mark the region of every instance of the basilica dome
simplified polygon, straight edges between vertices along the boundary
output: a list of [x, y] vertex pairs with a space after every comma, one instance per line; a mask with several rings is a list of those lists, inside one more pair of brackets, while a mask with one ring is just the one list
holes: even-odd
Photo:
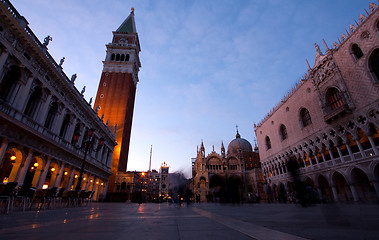
[[241, 138], [237, 130], [236, 138], [229, 143], [228, 148], [228, 153], [236, 155], [237, 154], [241, 151], [242, 152], [252, 152], [252, 147], [250, 143], [245, 139]]

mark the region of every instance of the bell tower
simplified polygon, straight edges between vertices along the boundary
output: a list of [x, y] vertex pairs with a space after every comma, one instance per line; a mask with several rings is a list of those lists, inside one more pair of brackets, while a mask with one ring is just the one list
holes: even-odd
[[120, 171], [125, 172], [127, 167], [129, 147], [131, 132], [134, 104], [137, 84], [139, 80], [138, 75], [139, 69], [141, 65], [139, 57], [140, 45], [135, 25], [134, 10], [132, 7], [131, 13], [113, 34], [112, 42], [106, 45], [106, 56], [103, 62], [103, 68], [99, 85], [94, 106], [95, 112], [96, 110], [99, 116], [103, 116], [104, 121], [108, 121], [109, 126], [116, 126], [116, 139], [117, 145], [114, 150], [111, 168], [112, 174], [109, 180], [108, 192], [114, 192], [115, 174]]

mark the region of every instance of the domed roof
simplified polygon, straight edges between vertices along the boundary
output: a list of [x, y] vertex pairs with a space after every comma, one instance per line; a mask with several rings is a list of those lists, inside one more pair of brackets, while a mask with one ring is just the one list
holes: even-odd
[[252, 147], [250, 143], [245, 139], [241, 138], [237, 130], [236, 138], [229, 143], [228, 148], [228, 153], [231, 154], [237, 154], [241, 151], [242, 152], [252, 152]]

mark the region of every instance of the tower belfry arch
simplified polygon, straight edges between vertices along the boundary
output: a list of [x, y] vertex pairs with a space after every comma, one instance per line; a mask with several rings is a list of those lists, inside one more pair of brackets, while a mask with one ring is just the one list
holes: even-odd
[[103, 62], [103, 68], [99, 85], [94, 106], [97, 111], [98, 116], [104, 115], [104, 121], [108, 121], [110, 126], [117, 126], [116, 131], [116, 139], [117, 145], [114, 150], [111, 167], [112, 175], [109, 181], [108, 193], [115, 191], [115, 176], [117, 172], [126, 172], [127, 166], [133, 114], [136, 90], [137, 84], [139, 80], [138, 75], [139, 69], [141, 65], [139, 57], [140, 45], [134, 19], [134, 11], [133, 7], [129, 15], [117, 29], [116, 31], [113, 31], [113, 38], [111, 43], [106, 44], [106, 56]]

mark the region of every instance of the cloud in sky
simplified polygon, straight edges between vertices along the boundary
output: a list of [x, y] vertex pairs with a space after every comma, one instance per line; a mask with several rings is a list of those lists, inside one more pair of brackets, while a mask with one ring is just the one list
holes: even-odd
[[49, 52], [57, 62], [65, 55], [64, 70], [69, 77], [74, 73], [78, 73], [77, 86], [79, 91], [86, 85], [85, 98], [95, 97], [105, 55], [105, 44], [112, 41], [112, 33], [130, 13], [130, 8], [134, 6], [136, 23], [142, 50], [140, 54], [142, 66], [139, 76], [129, 157], [128, 170], [147, 170], [149, 158], [150, 147], [153, 143], [153, 168], [158, 169], [161, 163], [165, 161], [170, 165], [171, 171], [184, 170], [188, 176], [191, 171], [191, 157], [196, 157], [196, 147], [203, 138], [207, 153], [211, 151], [213, 144], [218, 152], [223, 139], [225, 147], [235, 137], [235, 124], [239, 125], [241, 136], [254, 144], [253, 123], [260, 121], [291, 87], [307, 70], [305, 58], [313, 65], [315, 53], [313, 43], [317, 42], [323, 50], [322, 41], [323, 37], [330, 46], [368, 6], [368, 1], [356, 0], [313, 1], [293, 0], [215, 1], [168, 1], [139, 0], [125, 1], [119, 0], [109, 1], [91, 0], [75, 1], [13, 0], [12, 2], [20, 13], [26, 17], [33, 32], [42, 40], [48, 34], [54, 38], [49, 45]]

